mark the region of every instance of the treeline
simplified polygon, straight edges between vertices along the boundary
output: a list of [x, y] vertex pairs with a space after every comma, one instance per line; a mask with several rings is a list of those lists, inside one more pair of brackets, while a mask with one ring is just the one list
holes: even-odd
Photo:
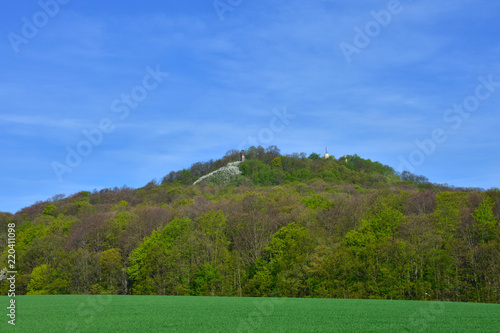
[[[367, 298], [422, 300], [426, 298], [454, 301], [500, 302], [500, 191], [455, 190], [433, 185], [421, 178], [410, 180], [384, 165], [354, 156], [326, 159], [301, 155], [282, 156], [277, 149], [247, 151], [247, 161], [239, 165], [243, 173], [231, 185], [186, 186], [178, 179], [157, 184], [151, 183], [140, 189], [120, 188], [80, 193], [68, 198], [57, 197], [24, 209], [16, 214], [0, 214], [0, 243], [6, 248], [7, 223], [16, 223], [17, 290], [19, 294], [134, 294]], [[5, 293], [8, 287], [4, 280], [0, 285], [0, 292]], [[0, 262], [7, 263], [5, 250], [0, 257]], [[234, 161], [234, 156], [226, 154], [226, 162]]]
[[[162, 184], [181, 184], [188, 185], [192, 184], [201, 177], [225, 166], [230, 162], [238, 161], [240, 156], [240, 151], [232, 149], [227, 152], [223, 158], [216, 160], [210, 160], [206, 162], [198, 162], [193, 164], [190, 168], [177, 171], [172, 171], [164, 177], [161, 181]], [[263, 161], [269, 164], [273, 158], [280, 156], [280, 149], [275, 146], [269, 146], [268, 148], [264, 148], [261, 146], [255, 147], [253, 146], [246, 150], [246, 159], [251, 160], [258, 160]], [[150, 184], [155, 186], [159, 183], [157, 180], [153, 180]], [[300, 158], [305, 158], [305, 152], [300, 155], [296, 154]]]
[[[363, 159], [356, 155], [343, 156], [337, 159], [333, 155], [326, 159], [316, 153], [307, 154], [303, 153], [296, 153], [282, 156], [279, 148], [275, 146], [264, 147], [258, 146], [247, 149], [245, 153], [246, 161], [240, 168], [245, 177], [235, 178], [232, 185], [279, 185], [299, 181], [307, 181], [318, 179], [338, 184], [385, 185], [399, 181], [407, 181], [411, 184], [428, 182], [427, 178], [420, 176], [416, 176], [406, 171], [401, 175], [397, 174], [392, 167], [367, 159]], [[239, 159], [240, 151], [236, 150], [229, 150], [223, 158], [215, 161], [211, 160], [204, 163], [200, 162], [193, 164], [190, 168], [171, 172], [162, 179], [162, 184], [179, 184], [188, 185], [192, 184], [201, 177]], [[154, 180], [149, 184], [158, 185], [158, 181]]]

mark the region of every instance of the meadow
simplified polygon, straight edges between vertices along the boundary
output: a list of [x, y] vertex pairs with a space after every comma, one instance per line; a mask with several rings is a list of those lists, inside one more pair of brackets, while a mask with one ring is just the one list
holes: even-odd
[[8, 325], [7, 308], [10, 299], [6, 296], [0, 297], [0, 304], [3, 311], [0, 332], [96, 332], [289, 332], [500, 332], [500, 305], [494, 304], [417, 301], [273, 298], [199, 297], [169, 296], [137, 296], [52, 295], [48, 296], [16, 296], [16, 326]]

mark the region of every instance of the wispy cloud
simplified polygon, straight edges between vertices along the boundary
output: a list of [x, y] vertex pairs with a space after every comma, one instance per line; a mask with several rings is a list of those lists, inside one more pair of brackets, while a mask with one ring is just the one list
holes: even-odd
[[43, 117], [24, 116], [10, 115], [0, 114], [0, 122], [14, 124], [42, 127], [49, 127], [58, 129], [78, 129], [83, 128], [86, 124], [80, 120], [70, 119], [64, 119], [60, 120], [50, 119]]

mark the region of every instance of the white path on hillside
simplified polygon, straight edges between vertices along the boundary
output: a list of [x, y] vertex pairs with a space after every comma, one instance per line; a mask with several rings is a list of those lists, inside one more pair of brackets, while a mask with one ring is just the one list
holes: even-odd
[[232, 176], [236, 175], [241, 174], [241, 172], [238, 167], [238, 165], [242, 162], [232, 162], [227, 164], [227, 165], [201, 177], [196, 181], [192, 184], [194, 185], [208, 178], [218, 176], [224, 179], [228, 179]]

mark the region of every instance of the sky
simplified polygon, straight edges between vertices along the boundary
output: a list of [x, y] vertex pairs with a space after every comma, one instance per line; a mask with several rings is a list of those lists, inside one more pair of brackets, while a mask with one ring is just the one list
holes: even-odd
[[58, 194], [70, 195], [79, 191], [126, 186], [136, 188], [197, 162], [221, 158], [229, 149], [243, 149], [253, 145], [277, 145], [283, 154], [324, 152], [325, 146], [334, 157], [354, 154], [392, 166], [397, 171], [407, 170], [427, 177], [433, 182], [463, 187], [500, 188], [500, 37], [500, 1], [447, 0], [355, 1], [312, 0], [308, 1], [240, 0], [129, 1], [29, 0], [4, 2], [0, 20], [0, 211], [12, 213]]

